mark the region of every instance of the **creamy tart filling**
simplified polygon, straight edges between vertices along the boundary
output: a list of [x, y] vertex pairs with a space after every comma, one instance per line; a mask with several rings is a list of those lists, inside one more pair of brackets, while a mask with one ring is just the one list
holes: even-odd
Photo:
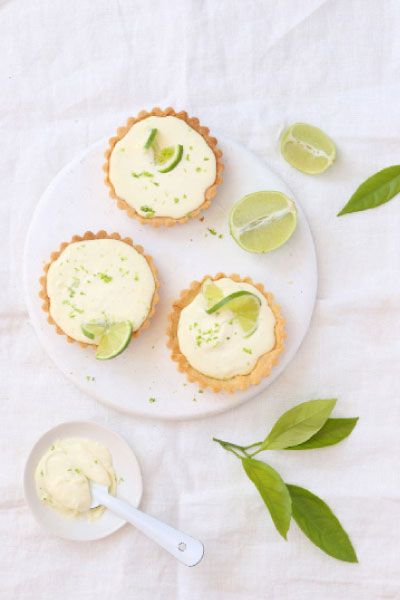
[[177, 334], [180, 350], [192, 367], [207, 376], [218, 379], [229, 379], [237, 375], [243, 375], [249, 373], [255, 366], [259, 357], [273, 349], [275, 345], [275, 317], [264, 295], [253, 285], [243, 282], [236, 282], [228, 278], [221, 278], [216, 283], [225, 296], [241, 290], [249, 291], [260, 299], [261, 304], [256, 330], [250, 336], [246, 337], [238, 321], [230, 310], [222, 310], [213, 314], [207, 314], [207, 302], [201, 290], [190, 304], [183, 308], [180, 315]]
[[95, 239], [75, 242], [68, 245], [57, 259], [51, 263], [47, 275], [47, 292], [50, 302], [49, 312], [56, 323], [65, 333], [76, 340], [88, 343], [96, 343], [83, 334], [81, 326], [88, 323], [112, 323], [130, 320], [134, 331], [140, 328], [149, 313], [155, 288], [154, 276], [144, 256], [131, 246], [121, 241], [112, 239]]
[[116, 478], [110, 453], [106, 447], [99, 443], [89, 439], [67, 438], [55, 442], [42, 457], [38, 464], [35, 473], [36, 488], [38, 496], [43, 503], [67, 516], [79, 516], [85, 513], [91, 519], [96, 518], [104, 512], [104, 507], [90, 509], [91, 502], [90, 481], [106, 486], [113, 495], [116, 490]]
[[[109, 178], [118, 197], [123, 199], [143, 217], [170, 217], [178, 219], [198, 208], [204, 201], [206, 189], [214, 183], [216, 176], [216, 159], [214, 153], [203, 137], [183, 120], [173, 116], [151, 116], [134, 124], [123, 138], [117, 142], [111, 154], [109, 164]], [[157, 143], [160, 148], [183, 146], [182, 155], [177, 165], [167, 172], [161, 173], [155, 161], [153, 148], [144, 148], [152, 129], [157, 129]]]

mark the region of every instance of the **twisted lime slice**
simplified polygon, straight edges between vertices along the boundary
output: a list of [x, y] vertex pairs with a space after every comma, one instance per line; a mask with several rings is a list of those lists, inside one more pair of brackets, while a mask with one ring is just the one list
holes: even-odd
[[156, 128], [152, 128], [154, 129], [151, 129], [148, 137], [145, 143], [144, 148], [147, 149], [151, 148], [155, 141], [158, 130]]
[[312, 175], [319, 174], [325, 171], [334, 162], [336, 155], [336, 151], [335, 144], [323, 131], [316, 127], [305, 123], [295, 123], [286, 129], [281, 136], [280, 145], [281, 152], [284, 158], [294, 167], [304, 173]]
[[106, 328], [106, 324], [96, 323], [87, 323], [89, 324], [85, 324], [81, 325], [81, 329], [84, 335], [90, 339], [93, 340], [102, 336]]
[[239, 323], [246, 337], [248, 337], [255, 331], [257, 327], [261, 301], [256, 295], [244, 290], [239, 290], [241, 291], [234, 292], [224, 297], [215, 304], [205, 311], [209, 314], [212, 314], [221, 310], [227, 309], [231, 311], [234, 317]]
[[155, 154], [155, 160], [156, 164], [162, 167], [157, 169], [161, 173], [167, 173], [171, 171], [178, 165], [182, 158], [183, 152], [183, 145], [179, 144], [176, 146], [172, 146], [162, 149], [159, 153]]
[[241, 199], [233, 206], [230, 216], [230, 232], [235, 241], [244, 249], [250, 252], [261, 253], [272, 251], [286, 242], [294, 232], [297, 222], [297, 214], [294, 202], [283, 193], [274, 191], [261, 191], [249, 194]]
[[115, 323], [106, 328], [99, 342], [96, 354], [96, 358], [100, 360], [106, 360], [114, 358], [124, 351], [130, 342], [132, 334], [132, 325], [128, 320], [123, 322]]
[[212, 280], [208, 279], [203, 282], [202, 288], [202, 292], [206, 300], [207, 300], [208, 308], [210, 308], [213, 306], [223, 298], [223, 293], [220, 287], [218, 287]]

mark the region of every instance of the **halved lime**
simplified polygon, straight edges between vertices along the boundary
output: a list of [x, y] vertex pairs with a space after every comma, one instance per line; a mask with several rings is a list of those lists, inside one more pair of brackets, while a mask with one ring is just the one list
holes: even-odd
[[123, 322], [115, 323], [107, 327], [99, 342], [96, 354], [96, 358], [100, 360], [107, 360], [115, 357], [125, 350], [130, 341], [132, 333], [132, 325], [128, 320]]
[[245, 290], [239, 290], [241, 291], [234, 292], [223, 298], [206, 311], [209, 315], [224, 309], [228, 309], [232, 312], [235, 319], [237, 319], [246, 337], [249, 337], [256, 330], [261, 303], [261, 301], [257, 295]]
[[281, 136], [280, 145], [281, 152], [284, 158], [294, 167], [304, 173], [312, 175], [322, 173], [334, 162], [336, 155], [336, 150], [334, 142], [320, 129], [314, 126], [303, 123], [295, 123], [286, 129]]
[[151, 129], [147, 139], [144, 146], [145, 149], [149, 149], [153, 144], [155, 140], [158, 131], [156, 128], [152, 128], [154, 129]]
[[218, 287], [212, 280], [208, 279], [203, 282], [202, 288], [202, 292], [204, 296], [207, 301], [208, 307], [210, 308], [216, 304], [216, 303], [223, 298], [223, 293], [220, 287]]
[[178, 165], [182, 158], [183, 152], [183, 145], [179, 144], [176, 146], [172, 146], [164, 148], [161, 152], [155, 155], [156, 164], [161, 165], [161, 168], [157, 169], [161, 173], [166, 173], [171, 171]]
[[85, 324], [81, 325], [81, 329], [85, 336], [92, 340], [93, 340], [102, 336], [107, 326], [103, 323], [87, 323], [89, 324]]
[[297, 214], [294, 202], [283, 193], [274, 191], [261, 191], [246, 195], [233, 206], [230, 215], [230, 231], [232, 236], [241, 247], [249, 252], [262, 253], [272, 251], [286, 242], [294, 232], [297, 222]]

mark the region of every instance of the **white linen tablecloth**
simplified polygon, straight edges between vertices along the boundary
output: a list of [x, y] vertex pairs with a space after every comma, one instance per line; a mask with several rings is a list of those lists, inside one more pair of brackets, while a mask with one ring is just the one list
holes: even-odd
[[[1, 392], [0, 599], [68, 600], [105, 599], [221, 600], [400, 599], [399, 549], [400, 519], [399, 465], [400, 449], [399, 307], [400, 301], [400, 199], [377, 209], [337, 219], [336, 213], [362, 180], [381, 168], [400, 162], [400, 5], [398, 0], [311, 0], [221, 1], [4, 0], [0, 1], [1, 184]], [[42, 349], [28, 319], [22, 288], [22, 253], [28, 225], [40, 195], [59, 170], [87, 145], [109, 134], [131, 114], [154, 105], [182, 107], [216, 130], [248, 146], [286, 180], [303, 204], [316, 240], [319, 266], [319, 292], [311, 328], [296, 358], [267, 392], [234, 411], [201, 421], [172, 423], [138, 420], [108, 409], [87, 397], [62, 376]], [[184, 568], [130, 527], [97, 543], [73, 543], [54, 538], [38, 527], [24, 501], [21, 481], [24, 461], [33, 443], [48, 428], [70, 419], [90, 419], [109, 426], [125, 436], [141, 461], [145, 487], [142, 508], [201, 538], [207, 547], [204, 561], [195, 569]], [[273, 453], [268, 460], [291, 482], [306, 486], [328, 501], [350, 534], [359, 555], [359, 566], [338, 562], [322, 554], [292, 525], [287, 544], [277, 534], [257, 492], [241, 471], [240, 464], [210, 440], [214, 436], [249, 443], [262, 437], [278, 415], [301, 400], [338, 396], [337, 416], [361, 416], [352, 437], [337, 447], [306, 453]], [[277, 141], [281, 128], [298, 120], [321, 126], [338, 143], [338, 162], [323, 176], [309, 177], [292, 169], [279, 155]]]

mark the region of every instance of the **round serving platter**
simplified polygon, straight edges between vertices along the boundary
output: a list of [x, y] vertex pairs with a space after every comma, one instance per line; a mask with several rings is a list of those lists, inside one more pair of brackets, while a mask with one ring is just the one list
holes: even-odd
[[[277, 190], [294, 197], [284, 182], [271, 171], [267, 165], [245, 148], [225, 138], [219, 138], [219, 144], [223, 152], [224, 181], [210, 207], [203, 214], [204, 220], [195, 219], [183, 225], [157, 229], [139, 223], [129, 218], [108, 195], [102, 168], [107, 141], [103, 140], [89, 147], [64, 168], [54, 179], [41, 198], [33, 215], [26, 242], [24, 260], [24, 276], [27, 305], [31, 320], [42, 345], [60, 370], [82, 390], [108, 406], [133, 415], [173, 420], [193, 419], [225, 411], [263, 392], [287, 366], [296, 353], [309, 327], [317, 290], [317, 265], [313, 239], [305, 216], [297, 197], [298, 223], [295, 233], [283, 247], [266, 255], [250, 254], [238, 247], [229, 234], [228, 217], [231, 205], [245, 194], [259, 190]], [[97, 361], [92, 348], [83, 349], [77, 344], [68, 344], [65, 337], [57, 335], [54, 328], [48, 324], [38, 296], [40, 277], [52, 251], [56, 250], [62, 241], [69, 241], [74, 234], [83, 234], [86, 230], [114, 232], [130, 237], [153, 257], [160, 276], [160, 300], [149, 328], [130, 344], [124, 353], [111, 361]], [[216, 394], [206, 390], [200, 393], [197, 385], [189, 383], [170, 358], [166, 343], [167, 318], [172, 302], [191, 281], [216, 272], [237, 273], [261, 283], [274, 295], [286, 320], [287, 338], [284, 354], [272, 373], [258, 385], [232, 395]]]

